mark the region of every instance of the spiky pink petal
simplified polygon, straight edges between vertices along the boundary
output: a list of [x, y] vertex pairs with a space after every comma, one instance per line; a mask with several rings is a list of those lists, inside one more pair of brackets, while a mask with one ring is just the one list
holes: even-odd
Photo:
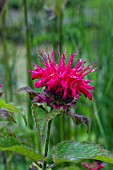
[[44, 50], [43, 50], [41, 54], [42, 54], [43, 63], [44, 67], [40, 67], [38, 64], [37, 67], [32, 71], [32, 78], [33, 80], [37, 79], [37, 82], [34, 83], [36, 89], [37, 88], [43, 87], [47, 88], [47, 91], [53, 93], [63, 100], [66, 100], [70, 98], [74, 98], [78, 100], [81, 95], [83, 94], [91, 100], [92, 100], [92, 91], [94, 91], [94, 87], [88, 84], [93, 81], [92, 80], [88, 80], [87, 81], [86, 76], [92, 72], [96, 71], [95, 70], [92, 66], [85, 66], [85, 63], [82, 58], [78, 60], [77, 64], [73, 67], [72, 66], [72, 65], [77, 54], [77, 52], [71, 55], [67, 65], [66, 65], [65, 61], [66, 57], [66, 52], [64, 52], [60, 60], [58, 65], [56, 64], [54, 56], [54, 50], [52, 50], [51, 55], [52, 55], [52, 59], [51, 59], [49, 54], [46, 54]]

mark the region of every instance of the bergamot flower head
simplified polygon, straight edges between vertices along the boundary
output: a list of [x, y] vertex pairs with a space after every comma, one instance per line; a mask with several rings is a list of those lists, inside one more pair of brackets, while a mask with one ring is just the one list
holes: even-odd
[[66, 52], [63, 52], [58, 64], [56, 63], [54, 54], [54, 50], [51, 51], [51, 57], [49, 53], [48, 55], [44, 50], [42, 50], [41, 55], [43, 62], [40, 63], [43, 64], [43, 68], [39, 65], [35, 65], [36, 67], [34, 70], [30, 71], [32, 74], [32, 78], [33, 80], [37, 80], [34, 84], [34, 88], [39, 88], [44, 87], [44, 92], [41, 94], [37, 95], [35, 99], [33, 100], [40, 103], [47, 102], [48, 104], [52, 103], [52, 106], [57, 108], [59, 107], [63, 107], [64, 109], [69, 105], [74, 106], [74, 105], [79, 99], [82, 94], [83, 94], [90, 100], [92, 100], [92, 92], [94, 91], [94, 87], [89, 84], [93, 80], [89, 80], [85, 77], [90, 73], [95, 71], [95, 65], [91, 66], [90, 65], [86, 66], [86, 61], [83, 61], [83, 58], [80, 58], [74, 66], [73, 65], [74, 60], [79, 52], [75, 52], [71, 54], [68, 62], [66, 65]]

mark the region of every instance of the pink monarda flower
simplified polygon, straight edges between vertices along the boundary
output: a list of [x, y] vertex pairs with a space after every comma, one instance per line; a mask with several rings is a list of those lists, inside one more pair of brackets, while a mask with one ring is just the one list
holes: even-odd
[[92, 164], [87, 164], [83, 162], [82, 164], [86, 169], [91, 170], [99, 170], [103, 169], [106, 165], [105, 163], [100, 163], [97, 161], [96, 161]]
[[[64, 52], [60, 59], [59, 64], [56, 64], [54, 55], [54, 51], [52, 49], [52, 59], [51, 59], [49, 54], [48, 54], [43, 50], [41, 54], [42, 56], [43, 62], [40, 63], [43, 64], [43, 67], [39, 66], [41, 65], [36, 65], [36, 68], [32, 71], [28, 71], [32, 73], [32, 78], [33, 80], [37, 80], [34, 84], [35, 88], [38, 88], [45, 87], [45, 91], [44, 91], [43, 95], [38, 95], [34, 100], [34, 101], [38, 101], [39, 103], [48, 101], [48, 103], [54, 102], [53, 103], [53, 107], [62, 107], [62, 104], [60, 106], [60, 103], [68, 103], [70, 105], [74, 105], [79, 98], [83, 94], [91, 100], [92, 100], [92, 91], [94, 91], [94, 87], [88, 84], [93, 81], [91, 80], [87, 80], [86, 77], [88, 74], [95, 71], [94, 65], [92, 66], [85, 66], [86, 62], [84, 62], [82, 58], [79, 59], [75, 66], [72, 66], [73, 64], [74, 59], [78, 53], [78, 52], [72, 53], [67, 64], [65, 62], [66, 56], [66, 52]], [[53, 101], [56, 100], [56, 103]]]
[[2, 83], [1, 85], [0, 83], [0, 88], [3, 87]]

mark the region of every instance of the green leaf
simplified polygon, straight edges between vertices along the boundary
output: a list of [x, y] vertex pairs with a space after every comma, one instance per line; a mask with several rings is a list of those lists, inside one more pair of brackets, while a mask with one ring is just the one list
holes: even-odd
[[0, 99], [0, 108], [4, 107], [6, 104], [4, 100]]
[[33, 104], [32, 106], [32, 110], [34, 118], [36, 123], [36, 127], [40, 138], [41, 143], [42, 142], [45, 140], [46, 134], [46, 128], [49, 121], [54, 118], [59, 114], [62, 112], [59, 110], [52, 110], [52, 111], [48, 113], [42, 106], [38, 106], [37, 104]]
[[96, 144], [82, 143], [71, 140], [67, 141], [64, 141], [60, 143], [53, 147], [53, 159], [55, 163], [70, 162], [74, 162], [78, 163], [78, 162], [83, 160], [86, 159], [93, 159], [102, 161], [107, 162], [113, 164], [113, 154], [110, 152], [104, 149], [100, 146]]
[[46, 116], [47, 112], [44, 110], [35, 105], [33, 105], [32, 108], [32, 112], [36, 123], [36, 127], [39, 135], [40, 140], [42, 143], [46, 134], [46, 127], [47, 123], [46, 120]]
[[14, 105], [13, 103], [7, 103], [9, 104], [5, 103], [5, 101], [0, 99], [0, 109], [6, 109], [8, 112], [13, 113], [21, 113], [21, 111], [19, 107]]
[[8, 135], [7, 134], [1, 137], [0, 138], [0, 150], [3, 151], [10, 151], [15, 152], [24, 156], [26, 156], [31, 159], [35, 162], [41, 160], [43, 160], [43, 156], [40, 154], [35, 153], [32, 149], [32, 148], [24, 144], [20, 144], [14, 136]]
[[13, 117], [8, 111], [4, 109], [0, 109], [0, 117], [4, 118], [8, 118], [7, 119], [16, 123], [16, 122]]
[[[22, 109], [20, 107], [16, 106], [12, 103], [5, 103], [5, 101], [1, 99], [0, 102], [0, 117], [2, 121], [7, 120], [9, 123], [14, 122], [16, 123], [16, 121], [17, 123], [16, 118], [19, 113], [19, 115], [24, 115], [22, 113]], [[16, 112], [17, 114], [15, 114]]]

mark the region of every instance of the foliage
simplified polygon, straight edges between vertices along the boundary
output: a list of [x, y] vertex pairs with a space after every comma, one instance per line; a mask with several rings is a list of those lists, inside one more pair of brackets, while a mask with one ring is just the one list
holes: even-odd
[[17, 137], [12, 136], [9, 134], [4, 133], [2, 137], [0, 137], [0, 150], [3, 151], [10, 151], [15, 152], [24, 156], [26, 156], [31, 159], [35, 162], [39, 161], [37, 160], [42, 160], [43, 158], [44, 157], [40, 154], [36, 154], [31, 147], [25, 144], [23, 144], [19, 143], [17, 139], [15, 138]]
[[74, 141], [69, 141], [69, 140], [58, 144], [58, 145], [53, 148], [53, 158], [56, 163], [69, 162], [75, 162], [77, 163], [82, 160], [87, 159], [93, 159], [106, 162], [111, 163], [113, 164], [113, 154], [112, 154], [108, 151], [99, 146], [100, 145], [87, 143], [82, 143]]
[[[11, 131], [11, 127], [9, 127], [12, 126], [12, 128], [16, 128], [13, 124], [9, 123], [12, 125], [4, 124], [4, 121], [1, 127], [2, 129], [3, 127], [4, 131], [1, 131], [0, 134], [0, 150], [3, 151], [12, 151], [28, 157], [34, 161], [35, 162], [39, 160], [42, 160], [43, 158], [41, 154], [37, 154], [34, 152], [32, 147], [30, 147], [30, 144], [22, 143], [20, 143], [16, 137], [14, 131], [15, 133], [15, 130]], [[19, 114], [20, 117], [22, 114], [22, 110], [18, 107], [11, 103], [6, 104], [3, 100], [0, 100], [0, 112], [1, 124], [3, 120], [3, 118], [5, 118], [10, 122], [12, 121], [13, 123], [18, 124], [18, 121], [16, 116], [14, 115]], [[7, 128], [5, 128], [6, 125], [7, 125]], [[6, 130], [7, 129], [7, 132]]]
[[[93, 85], [96, 89], [93, 97], [96, 101], [91, 104], [83, 96], [77, 106], [76, 112], [80, 115], [90, 118], [90, 130], [88, 134], [85, 133], [83, 126], [75, 126], [70, 118], [65, 115], [62, 120], [57, 116], [53, 123], [54, 127], [51, 132], [50, 147], [50, 152], [53, 142], [55, 145], [63, 139], [59, 129], [61, 129], [64, 135], [64, 139], [76, 139], [76, 141], [88, 141], [100, 143], [112, 152], [113, 152], [112, 130], [113, 126], [113, 104], [112, 106], [113, 96], [112, 92], [113, 84], [113, 70], [112, 66], [113, 60], [112, 53], [113, 55], [113, 47], [112, 34], [113, 26], [112, 22], [113, 14], [113, 1], [111, 0], [106, 1], [100, 0], [86, 0], [82, 1], [74, 0], [70, 0], [66, 1], [62, 0], [60, 6], [58, 0], [58, 5], [50, 0], [45, 1], [35, 0], [27, 0], [28, 14], [28, 26], [30, 38], [30, 43], [32, 59], [32, 63], [39, 62], [40, 59], [37, 54], [37, 50], [43, 48], [49, 51], [51, 46], [55, 47], [55, 53], [57, 53], [57, 47], [62, 41], [62, 50], [67, 49], [67, 55], [72, 53], [75, 50], [82, 50], [81, 55], [85, 55], [85, 59], [92, 61], [97, 63], [98, 72], [90, 77], [94, 81]], [[0, 15], [0, 66], [0, 83], [4, 84], [4, 90], [8, 83], [8, 88], [3, 92], [8, 94], [8, 101], [11, 101], [12, 103], [8, 104], [1, 100], [2, 105], [0, 115], [0, 127], [1, 133], [6, 132], [5, 128], [15, 134], [19, 141], [28, 141], [28, 143], [34, 142], [33, 147], [39, 150], [38, 145], [38, 141], [35, 129], [34, 120], [32, 130], [27, 125], [27, 118], [26, 114], [28, 110], [26, 106], [27, 96], [24, 94], [13, 95], [18, 88], [28, 84], [26, 76], [27, 68], [26, 70], [25, 45], [25, 31], [23, 0], [9, 0], [6, 6], [5, 16]], [[9, 71], [5, 77], [6, 63], [5, 57], [7, 52], [8, 57]], [[24, 108], [25, 111], [19, 107], [14, 108], [15, 106], [13, 102], [17, 103]], [[113, 165], [108, 164], [104, 169], [112, 169]], [[3, 45], [5, 41], [7, 45], [7, 49], [2, 48]], [[49, 153], [49, 162], [52, 163], [52, 161]], [[4, 30], [3, 31], [2, 24], [4, 18]], [[70, 164], [66, 162], [67, 169]], [[21, 165], [22, 161], [18, 160], [19, 164]], [[26, 161], [23, 159], [24, 165]], [[1, 162], [0, 169], [2, 166], [2, 162]], [[52, 169], [57, 169], [57, 166]], [[77, 165], [79, 168], [80, 164]], [[2, 161], [1, 156], [0, 159]]]

